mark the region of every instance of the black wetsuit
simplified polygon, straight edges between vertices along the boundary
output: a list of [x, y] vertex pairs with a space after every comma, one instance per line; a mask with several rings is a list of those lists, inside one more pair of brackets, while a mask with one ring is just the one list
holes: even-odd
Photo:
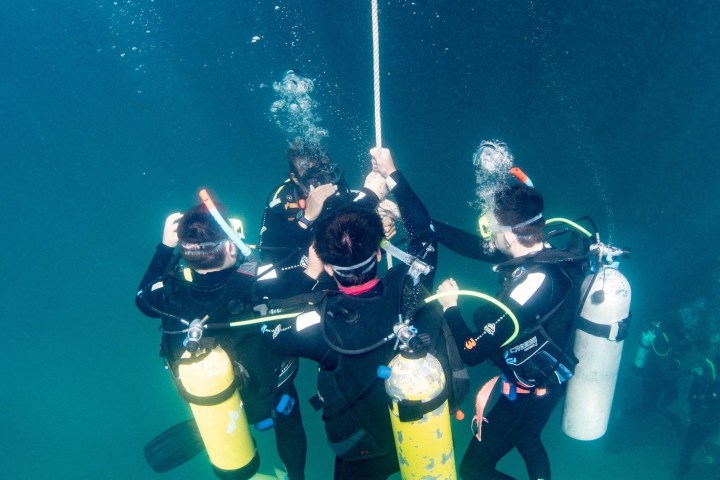
[[[175, 316], [189, 321], [210, 314], [208, 324], [253, 318], [252, 308], [263, 295], [263, 282], [255, 278], [256, 266], [249, 262], [219, 271], [201, 274], [175, 266], [172, 249], [160, 243], [141, 282], [136, 299], [136, 306], [149, 317], [162, 318], [163, 331], [178, 331], [186, 327]], [[282, 395], [286, 394], [297, 400], [293, 379], [297, 370], [297, 359], [278, 355], [263, 346], [258, 326], [238, 328], [217, 330], [205, 334], [215, 336], [233, 361], [237, 372], [241, 395], [249, 423], [253, 424], [274, 416], [278, 452], [288, 471], [290, 479], [303, 479], [307, 443], [298, 405], [287, 415], [273, 415], [273, 409]], [[164, 333], [161, 342], [161, 355], [166, 358], [177, 379], [176, 363], [185, 350], [183, 343], [186, 335]], [[190, 275], [189, 279], [183, 278], [185, 274]]]
[[470, 233], [437, 220], [433, 220], [438, 243], [439, 243], [458, 254], [467, 258], [493, 263], [499, 263], [509, 258], [497, 250], [488, 248], [486, 243], [481, 236]]
[[298, 221], [303, 216], [305, 204], [305, 196], [299, 187], [289, 177], [270, 194], [264, 211], [259, 244], [263, 261], [275, 264], [289, 256], [283, 268], [296, 268], [301, 265], [302, 256], [307, 254], [307, 248], [310, 244], [312, 239], [312, 231], [308, 228], [303, 228]]
[[[684, 480], [690, 472], [693, 454], [707, 440], [720, 429], [720, 382], [717, 378], [717, 373], [704, 368], [703, 374], [695, 378], [691, 386], [688, 399], [690, 410], [690, 418], [691, 422], [687, 430], [680, 452], [680, 459], [676, 475], [676, 480]], [[714, 478], [720, 478], [720, 469], [716, 469]]]
[[[266, 327], [264, 339], [278, 351], [311, 359], [319, 363], [318, 389], [328, 440], [336, 454], [335, 480], [383, 480], [399, 469], [388, 410], [388, 398], [382, 381], [377, 378], [377, 367], [388, 363], [397, 352], [393, 351], [394, 342], [390, 341], [360, 355], [346, 355], [337, 351], [333, 346], [349, 350], [365, 349], [392, 333], [392, 326], [397, 322], [403, 285], [408, 285], [407, 266], [402, 264], [391, 269], [379, 280], [374, 280], [365, 285], [368, 290], [352, 294], [328, 291], [326, 300], [288, 324]], [[431, 221], [426, 209], [399, 172], [391, 175], [396, 184], [392, 191], [399, 206], [404, 223], [409, 233], [408, 253], [421, 258], [434, 267], [437, 260]], [[428, 331], [438, 349], [445, 348], [439, 339], [439, 329], [442, 325], [442, 316], [438, 309], [431, 306], [421, 310], [413, 322], [421, 332]], [[425, 276], [422, 283], [430, 286], [433, 276]]]
[[[269, 197], [264, 211], [259, 243], [262, 260], [267, 263], [272, 263], [278, 266], [279, 275], [297, 269], [304, 269], [307, 265], [307, 258], [308, 248], [312, 241], [312, 226], [302, 225], [298, 220], [303, 217], [306, 198], [300, 187], [289, 178], [273, 190]], [[360, 191], [351, 191], [341, 185], [336, 195], [327, 199], [322, 211], [344, 204], [352, 202], [374, 209], [380, 201], [372, 191], [365, 188]], [[326, 287], [334, 285], [326, 275], [321, 278], [321, 286]]]
[[492, 305], [488, 304], [476, 310], [473, 320], [477, 330], [473, 331], [465, 324], [458, 307], [447, 308], [445, 317], [453, 332], [463, 360], [469, 365], [475, 365], [489, 359], [500, 368], [509, 388], [531, 393], [518, 393], [514, 401], [503, 395], [487, 416], [488, 422], [482, 429], [482, 443], [473, 437], [460, 465], [460, 473], [463, 479], [510, 479], [496, 469], [497, 462], [515, 447], [524, 459], [530, 479], [550, 479], [550, 466], [547, 453], [542, 443], [540, 435], [553, 410], [564, 393], [566, 384], [545, 364], [530, 365], [530, 361], [521, 367], [511, 367], [505, 359], [533, 343], [533, 337], [541, 333], [533, 330], [540, 318], [547, 334], [564, 353], [572, 332], [572, 324], [579, 299], [578, 284], [582, 274], [579, 266], [568, 265], [562, 268], [557, 264], [532, 261], [533, 254], [525, 259], [514, 259], [499, 270], [502, 289], [496, 297], [516, 315], [518, 334], [508, 344], [503, 346], [515, 334], [516, 326], [509, 316]]
[[[650, 347], [646, 365], [639, 372], [642, 376], [643, 391], [642, 396], [642, 409], [647, 413], [659, 412], [663, 414], [670, 413], [667, 408], [678, 398], [679, 388], [679, 380], [682, 374], [681, 367], [682, 360], [689, 350], [688, 346], [684, 346], [677, 342], [672, 334], [659, 329]], [[679, 426], [678, 420], [672, 422], [674, 426]]]

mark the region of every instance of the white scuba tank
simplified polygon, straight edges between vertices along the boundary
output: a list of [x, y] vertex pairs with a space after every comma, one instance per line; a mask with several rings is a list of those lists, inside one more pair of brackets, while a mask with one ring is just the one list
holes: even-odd
[[574, 354], [579, 360], [574, 375], [569, 381], [563, 417], [563, 431], [570, 437], [580, 440], [593, 440], [601, 437], [607, 429], [623, 346], [623, 340], [630, 314], [631, 289], [627, 279], [615, 268], [602, 265], [596, 276], [590, 275], [584, 280], [581, 291], [585, 293], [591, 281], [593, 281], [580, 314], [580, 325], [577, 331], [574, 346]]
[[642, 369], [646, 366], [650, 351], [651, 348], [656, 336], [655, 332], [651, 330], [648, 330], [642, 333], [640, 343], [634, 360], [634, 364], [638, 369]]

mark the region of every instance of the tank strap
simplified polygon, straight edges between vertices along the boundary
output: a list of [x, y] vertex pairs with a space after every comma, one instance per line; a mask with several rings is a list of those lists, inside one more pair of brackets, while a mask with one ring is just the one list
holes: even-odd
[[210, 406], [219, 404], [230, 398], [237, 390], [237, 378], [234, 376], [232, 383], [225, 389], [213, 395], [207, 396], [199, 396], [191, 394], [186, 390], [180, 386], [178, 388], [181, 397], [190, 403], [202, 406]]
[[391, 398], [389, 402], [391, 410], [394, 403], [397, 403], [398, 415], [401, 422], [408, 422], [421, 420], [425, 414], [433, 411], [442, 405], [447, 399], [447, 395], [445, 390], [434, 398], [428, 401], [424, 402], [420, 400], [407, 400], [393, 401]]
[[631, 313], [625, 318], [608, 325], [595, 323], [581, 316], [578, 316], [576, 323], [577, 328], [593, 336], [606, 339], [617, 342], [624, 340], [628, 336], [630, 324], [632, 317]]

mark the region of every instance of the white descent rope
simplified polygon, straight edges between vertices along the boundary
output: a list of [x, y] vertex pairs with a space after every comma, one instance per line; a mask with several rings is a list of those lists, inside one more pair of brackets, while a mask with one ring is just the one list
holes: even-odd
[[[380, 78], [379, 55], [379, 38], [378, 11], [377, 0], [371, 0], [372, 20], [373, 57], [374, 85], [374, 109], [375, 125], [376, 147], [381, 149], [382, 145], [381, 121], [380, 106]], [[388, 254], [386, 258], [388, 270], [393, 267], [392, 256]]]
[[378, 11], [377, 0], [371, 0], [372, 8], [372, 28], [373, 50], [374, 87], [374, 103], [376, 147], [381, 149], [382, 145], [381, 125], [380, 104], [380, 78], [379, 55], [379, 38], [378, 15]]

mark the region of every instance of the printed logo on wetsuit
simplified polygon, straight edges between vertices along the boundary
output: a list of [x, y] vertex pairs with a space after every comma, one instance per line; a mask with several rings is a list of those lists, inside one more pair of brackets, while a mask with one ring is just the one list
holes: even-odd
[[537, 336], [533, 336], [533, 337], [526, 341], [508, 350], [509, 354], [514, 354], [521, 351], [526, 351], [532, 349], [538, 345], [538, 341]]
[[505, 313], [494, 322], [491, 322], [485, 325], [480, 335], [474, 338], [469, 338], [465, 343], [465, 349], [470, 350], [474, 348], [482, 337], [486, 335], [494, 335], [496, 330], [496, 326], [504, 317], [505, 319], [506, 314]]
[[275, 326], [275, 327], [272, 331], [272, 338], [274, 339], [284, 330], [288, 330], [292, 327], [289, 327], [281, 328], [281, 325], [279, 324]]
[[261, 329], [261, 333], [266, 333], [271, 332], [272, 334], [272, 338], [275, 339], [283, 330], [287, 330], [291, 328], [292, 327], [287, 327], [283, 328], [282, 329], [280, 324], [278, 324], [272, 329], [271, 329], [266, 325], [262, 325]]
[[522, 266], [519, 266], [521, 267], [517, 267], [511, 274], [511, 277], [516, 280], [522, 276], [525, 272], [526, 268]]

